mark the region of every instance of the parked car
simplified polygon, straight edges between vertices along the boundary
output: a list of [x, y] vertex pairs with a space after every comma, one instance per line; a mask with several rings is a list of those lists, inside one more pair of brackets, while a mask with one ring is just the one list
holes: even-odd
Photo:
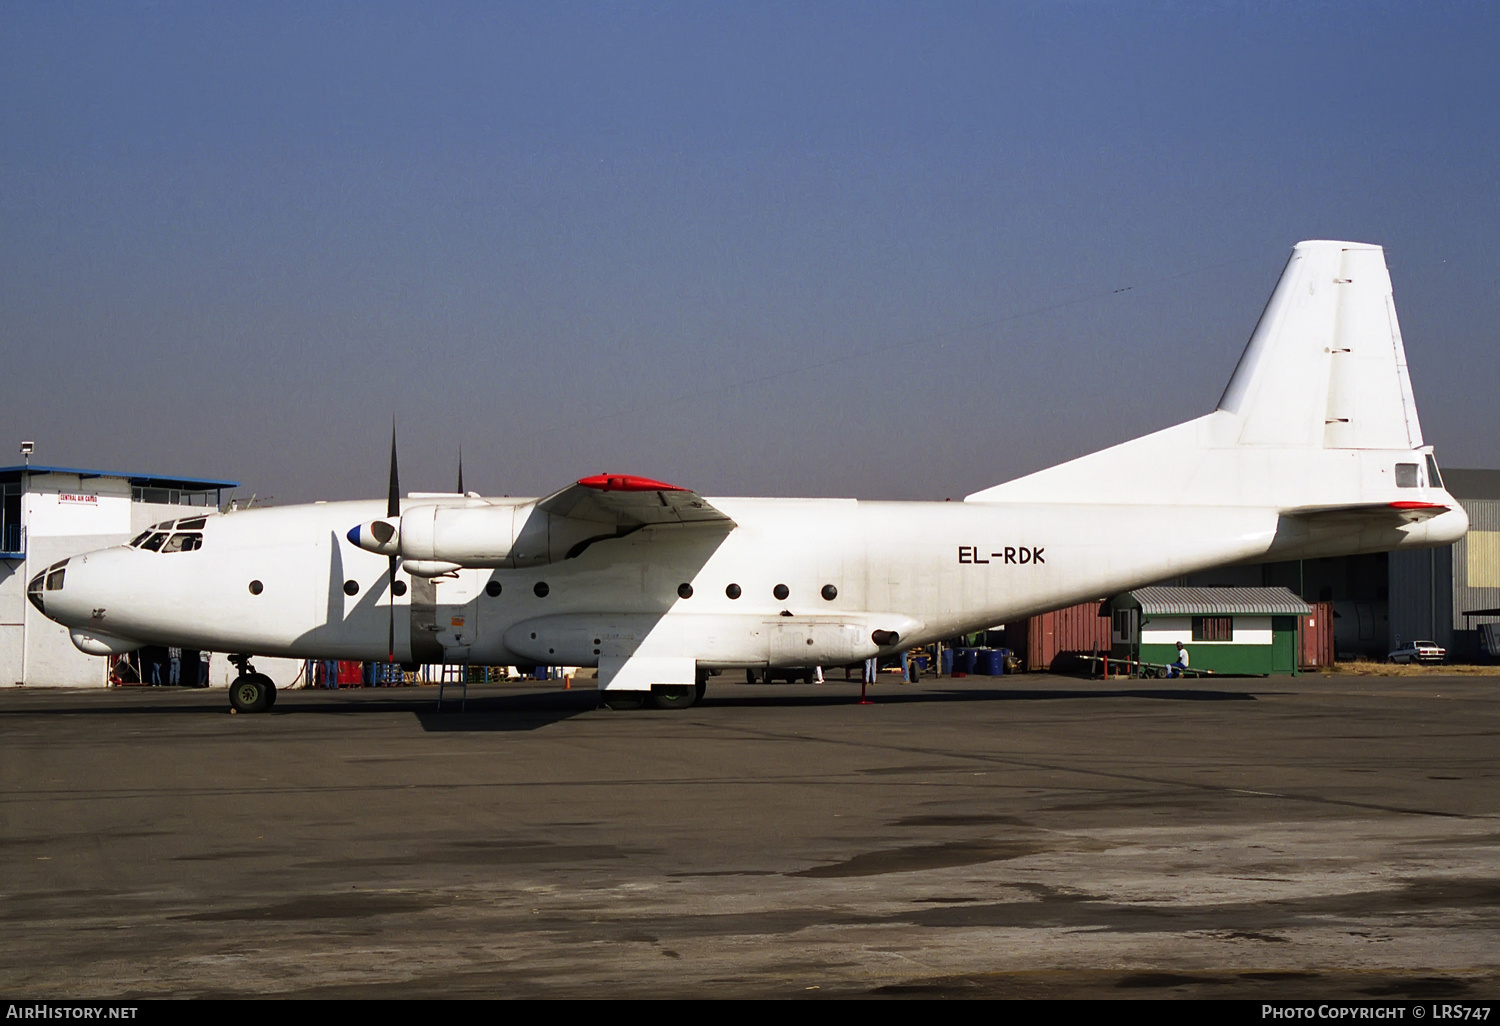
[[1424, 663], [1440, 663], [1446, 658], [1446, 650], [1432, 641], [1418, 640], [1409, 643], [1389, 653], [1388, 657], [1391, 662], [1408, 664], [1413, 662]]

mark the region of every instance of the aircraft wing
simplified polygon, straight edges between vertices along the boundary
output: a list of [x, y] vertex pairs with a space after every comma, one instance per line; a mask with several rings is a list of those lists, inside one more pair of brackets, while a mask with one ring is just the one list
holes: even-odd
[[1317, 523], [1382, 524], [1396, 525], [1423, 521], [1447, 512], [1451, 507], [1443, 504], [1418, 501], [1396, 501], [1398, 502], [1303, 507], [1286, 511], [1286, 515]]
[[539, 501], [536, 508], [558, 516], [619, 527], [637, 527], [671, 524], [716, 523], [732, 528], [735, 522], [696, 493], [681, 487], [634, 475], [601, 474], [583, 478]]

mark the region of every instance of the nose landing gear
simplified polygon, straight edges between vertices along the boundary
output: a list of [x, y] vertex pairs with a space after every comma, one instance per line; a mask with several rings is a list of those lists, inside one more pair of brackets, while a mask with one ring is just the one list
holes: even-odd
[[256, 672], [250, 662], [250, 655], [234, 655], [229, 658], [239, 671], [239, 676], [230, 684], [229, 695], [232, 711], [240, 713], [259, 713], [268, 711], [276, 703], [276, 686], [268, 676]]

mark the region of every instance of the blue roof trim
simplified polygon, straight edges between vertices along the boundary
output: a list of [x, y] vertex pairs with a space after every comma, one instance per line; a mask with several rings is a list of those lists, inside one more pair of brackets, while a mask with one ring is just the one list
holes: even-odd
[[23, 473], [38, 474], [62, 473], [75, 474], [82, 478], [114, 477], [128, 479], [134, 486], [176, 488], [180, 490], [216, 490], [240, 487], [240, 482], [133, 473], [129, 472], [42, 465], [0, 467], [0, 480], [18, 480]]

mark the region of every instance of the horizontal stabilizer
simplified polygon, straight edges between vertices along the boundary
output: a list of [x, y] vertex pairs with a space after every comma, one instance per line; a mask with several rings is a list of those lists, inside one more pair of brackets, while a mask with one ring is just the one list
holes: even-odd
[[1443, 504], [1420, 501], [1396, 501], [1396, 502], [1307, 507], [1285, 511], [1285, 515], [1317, 523], [1338, 522], [1344, 523], [1387, 524], [1395, 525], [1420, 522], [1447, 512], [1451, 507]]

